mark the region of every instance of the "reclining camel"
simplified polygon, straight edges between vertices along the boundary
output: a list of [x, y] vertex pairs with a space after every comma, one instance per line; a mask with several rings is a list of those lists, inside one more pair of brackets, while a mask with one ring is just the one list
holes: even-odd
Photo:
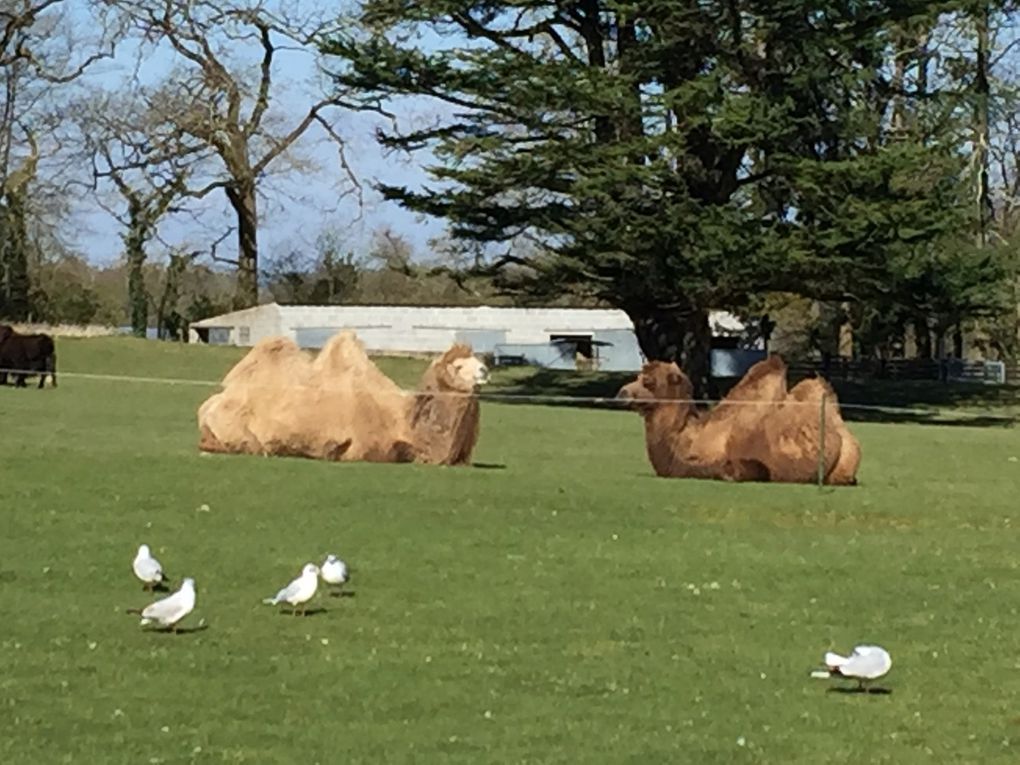
[[[840, 417], [837, 396], [822, 378], [806, 379], [787, 391], [785, 363], [776, 355], [754, 365], [722, 401], [708, 413], [698, 412], [691, 401], [693, 389], [690, 381], [674, 363], [656, 362], [647, 363], [634, 381], [622, 387], [617, 397], [626, 400], [644, 417], [647, 453], [657, 476], [710, 478], [737, 481], [760, 481], [805, 483], [817, 481], [820, 449], [823, 453], [824, 483], [835, 485], [855, 485], [861, 448]], [[825, 399], [825, 444], [821, 444], [820, 411], [823, 395]]]
[[286, 337], [260, 341], [223, 379], [223, 390], [207, 399], [198, 410], [199, 449], [208, 452], [296, 456], [335, 461], [404, 462], [455, 465], [468, 464], [479, 433], [479, 405], [474, 392], [487, 381], [487, 369], [466, 344], [456, 344], [432, 362], [424, 374], [417, 393], [406, 393], [375, 366], [352, 331], [344, 331], [330, 339], [314, 360]]

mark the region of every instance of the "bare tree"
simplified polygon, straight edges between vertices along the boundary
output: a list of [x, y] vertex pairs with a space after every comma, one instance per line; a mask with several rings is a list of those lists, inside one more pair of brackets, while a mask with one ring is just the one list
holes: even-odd
[[[141, 88], [122, 96], [93, 93], [76, 106], [75, 115], [86, 159], [91, 168], [91, 184], [99, 204], [124, 227], [122, 235], [128, 269], [128, 300], [132, 332], [144, 338], [148, 324], [149, 297], [145, 286], [144, 273], [148, 243], [157, 236], [159, 223], [167, 213], [179, 211], [182, 198], [188, 194], [187, 181], [209, 152], [206, 146], [171, 129], [144, 105], [149, 102], [162, 100], [161, 88], [151, 92]], [[106, 202], [105, 193], [110, 186], [115, 191], [119, 201], [115, 204]]]
[[68, 85], [79, 78], [98, 60], [112, 56], [120, 31], [109, 22], [103, 9], [88, 3], [69, 4], [59, 0], [1, 0], [0, 5], [0, 79], [2, 86], [0, 109], [0, 270], [3, 294], [3, 312], [13, 318], [27, 318], [31, 311], [28, 263], [31, 246], [30, 224], [52, 200], [52, 194], [38, 184], [40, 160], [56, 150], [46, 144]]
[[[341, 149], [341, 161], [348, 168], [342, 154], [343, 142], [327, 115], [337, 104], [331, 96], [315, 100], [297, 118], [287, 119], [269, 109], [277, 92], [278, 58], [282, 51], [304, 51], [312, 56], [315, 44], [330, 28], [311, 17], [271, 12], [265, 2], [238, 0], [104, 0], [120, 11], [136, 32], [150, 42], [166, 44], [186, 67], [186, 75], [177, 82], [178, 97], [169, 101], [177, 106], [186, 94], [190, 99], [190, 108], [165, 110], [161, 117], [183, 135], [208, 145], [219, 159], [220, 171], [206, 184], [189, 192], [199, 198], [222, 188], [237, 219], [237, 308], [252, 305], [258, 301], [258, 268], [259, 184], [313, 125], [318, 124]], [[258, 57], [255, 66], [245, 65], [244, 55]]]
[[[27, 125], [26, 114], [53, 94], [55, 88], [76, 81], [92, 65], [102, 59], [112, 57], [121, 30], [107, 18], [105, 11], [99, 5], [79, 4], [75, 7], [77, 22], [73, 19], [64, 0], [3, 0], [0, 4], [0, 76], [3, 80], [3, 103], [0, 109], [0, 179], [6, 178], [18, 125]], [[83, 23], [88, 18], [95, 23]]]

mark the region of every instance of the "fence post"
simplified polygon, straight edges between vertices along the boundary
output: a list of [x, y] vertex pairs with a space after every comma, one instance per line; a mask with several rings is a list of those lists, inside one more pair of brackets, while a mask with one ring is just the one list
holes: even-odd
[[819, 421], [819, 431], [820, 435], [819, 446], [817, 472], [817, 484], [820, 489], [824, 485], [825, 471], [825, 448], [824, 444], [825, 438], [825, 421], [826, 393], [821, 396], [821, 403]]

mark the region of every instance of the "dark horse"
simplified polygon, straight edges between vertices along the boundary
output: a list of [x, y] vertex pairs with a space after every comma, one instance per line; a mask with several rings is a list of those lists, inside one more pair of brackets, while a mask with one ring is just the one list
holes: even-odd
[[52, 386], [57, 387], [55, 346], [52, 338], [45, 334], [23, 335], [16, 332], [9, 325], [0, 325], [0, 384], [6, 385], [8, 373], [15, 377], [15, 387], [26, 387], [25, 378], [31, 374], [39, 373], [39, 389], [43, 388], [47, 373], [51, 379]]

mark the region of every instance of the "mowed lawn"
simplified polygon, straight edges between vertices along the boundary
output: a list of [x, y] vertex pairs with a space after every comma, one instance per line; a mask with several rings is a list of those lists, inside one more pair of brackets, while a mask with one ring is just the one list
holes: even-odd
[[[1020, 757], [1020, 436], [1015, 429], [854, 423], [864, 453], [860, 487], [825, 491], [809, 486], [747, 485], [656, 479], [645, 460], [640, 420], [628, 412], [484, 403], [476, 467], [459, 469], [199, 455], [194, 411], [212, 388], [69, 377], [55, 390], [0, 388], [0, 648], [0, 763], [19, 763], [741, 763], [1016, 763]], [[69, 372], [217, 380], [242, 353], [234, 349], [175, 347], [122, 339], [59, 341], [60, 368]], [[149, 602], [131, 572], [131, 558], [140, 542], [148, 543], [173, 578], [195, 577], [199, 605], [184, 625], [205, 628], [179, 635], [146, 632], [125, 609]], [[808, 675], [826, 649], [849, 650], [856, 642], [879, 642], [894, 656], [886, 695], [839, 694]], [[294, 618], [260, 602], [327, 552], [339, 553], [353, 566], [352, 598], [316, 597], [317, 614]], [[411, 385], [421, 364], [388, 360], [383, 367]]]

